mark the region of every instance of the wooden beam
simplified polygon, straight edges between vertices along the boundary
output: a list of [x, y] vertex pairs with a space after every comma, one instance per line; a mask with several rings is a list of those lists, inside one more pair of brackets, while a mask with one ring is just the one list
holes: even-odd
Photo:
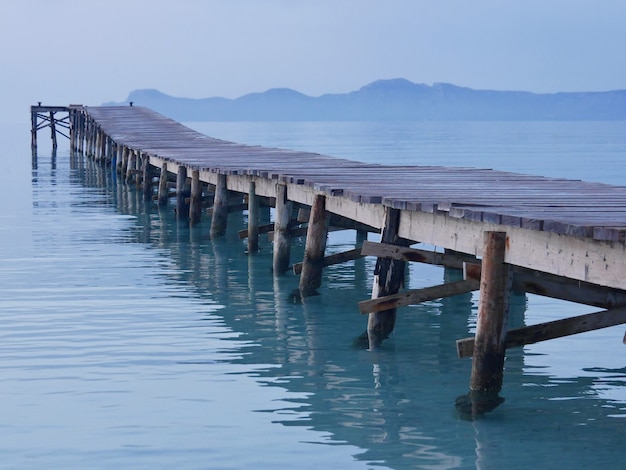
[[[228, 213], [237, 212], [242, 212], [242, 211], [247, 209], [249, 204], [245, 203], [239, 203], [237, 204], [229, 204], [227, 207], [227, 211]], [[210, 216], [213, 214], [213, 206], [206, 208], [206, 214]]]
[[[325, 267], [357, 259], [362, 257], [361, 250], [359, 247], [354, 249], [324, 257], [322, 265]], [[302, 263], [297, 263], [293, 265], [293, 270], [294, 274], [299, 275], [302, 270]]]
[[[510, 330], [506, 336], [505, 345], [506, 349], [572, 335], [618, 325], [626, 323], [626, 305], [612, 309], [548, 322]], [[457, 352], [460, 358], [472, 356], [474, 348], [474, 337], [457, 340]]]
[[[307, 235], [308, 229], [307, 225], [302, 227], [298, 227], [290, 228], [289, 230], [291, 237], [302, 237]], [[328, 227], [328, 232], [332, 232], [344, 230], [344, 229], [336, 227]], [[268, 239], [273, 242], [275, 233], [272, 231], [268, 231]], [[292, 224], [289, 226], [291, 227], [294, 225]]]
[[361, 314], [365, 314], [377, 312], [408, 305], [415, 305], [424, 302], [433, 300], [476, 291], [480, 288], [480, 284], [477, 280], [468, 279], [425, 288], [409, 290], [386, 296], [360, 302], [358, 304]]
[[[274, 230], [274, 226], [273, 222], [268, 224], [260, 225], [258, 227], [258, 234], [263, 234], [271, 232]], [[248, 237], [248, 228], [241, 230], [238, 233], [239, 239], [243, 240], [244, 239]]]
[[[367, 232], [375, 232], [379, 234], [380, 230], [376, 228], [336, 214], [330, 214], [330, 221], [328, 225], [347, 230], [355, 230]], [[303, 207], [298, 210], [297, 218], [297, 222], [304, 223], [308, 222], [310, 215], [310, 208], [306, 207]]]
[[362, 248], [363, 255], [368, 256], [375, 256], [381, 258], [389, 258], [403, 261], [427, 263], [428, 264], [439, 265], [450, 268], [463, 269], [463, 263], [469, 260], [473, 262], [480, 262], [478, 259], [470, 255], [466, 255], [453, 253], [442, 253], [413, 248], [383, 243], [378, 243], [364, 240]]
[[[626, 305], [626, 291], [621, 290], [555, 275], [517, 266], [509, 266], [513, 273], [512, 289], [520, 293], [524, 292], [604, 308], [612, 308], [617, 306]], [[412, 261], [444, 266], [448, 268], [461, 269], [468, 261], [478, 271], [474, 275], [480, 277], [480, 260], [470, 255], [451, 253], [441, 253], [424, 250], [368, 241], [363, 241], [362, 253], [367, 256], [387, 257], [407, 261]]]

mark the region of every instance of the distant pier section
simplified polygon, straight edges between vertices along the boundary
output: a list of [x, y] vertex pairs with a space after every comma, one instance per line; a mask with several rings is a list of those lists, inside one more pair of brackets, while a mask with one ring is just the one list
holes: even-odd
[[[480, 292], [476, 335], [456, 341], [459, 356], [473, 358], [467, 403], [477, 414], [498, 404], [497, 395], [501, 388], [506, 349], [626, 323], [626, 187], [481, 169], [369, 164], [307, 152], [244, 145], [205, 136], [149, 109], [135, 106], [87, 107], [77, 105], [54, 107], [40, 105], [31, 107], [33, 158], [37, 155], [37, 131], [50, 126], [54, 149], [57, 133], [67, 130], [73, 160], [87, 158], [111, 167], [121, 181], [139, 187], [146, 200], [162, 206], [173, 200], [179, 222], [195, 224], [209, 212], [211, 238], [224, 235], [230, 211], [248, 211], [248, 225], [239, 235], [247, 240], [250, 254], [258, 250], [258, 237], [270, 231], [273, 238], [273, 272], [276, 277], [291, 269], [300, 277], [300, 297], [314, 295], [320, 286], [324, 267], [366, 256], [376, 257], [372, 298], [355, 303], [355, 311], [367, 315], [367, 341], [370, 348], [377, 348], [393, 330], [398, 309], [404, 306], [475, 291]], [[509, 295], [515, 290], [598, 307], [598, 312], [515, 329], [508, 329]], [[417, 290], [404, 289], [405, 266], [412, 262], [435, 264], [463, 272], [463, 279]], [[326, 257], [326, 241], [329, 230], [357, 230], [358, 248]], [[291, 263], [291, 238], [306, 235], [304, 259]], [[259, 225], [259, 207], [275, 209], [271, 225]], [[440, 248], [435, 251], [415, 248], [420, 242]]]

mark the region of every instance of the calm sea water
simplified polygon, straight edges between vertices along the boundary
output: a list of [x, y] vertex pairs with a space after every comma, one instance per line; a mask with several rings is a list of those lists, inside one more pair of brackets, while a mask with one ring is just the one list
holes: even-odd
[[[147, 208], [136, 191], [116, 182], [109, 172], [90, 165], [71, 170], [66, 146], [52, 159], [46, 134], [40, 133], [39, 167], [31, 169], [28, 121], [1, 127], [5, 198], [0, 208], [0, 407], [0, 468], [171, 468], [208, 469], [279, 468], [392, 468], [619, 468], [626, 457], [626, 347], [621, 343], [625, 327], [617, 327], [512, 350], [507, 358], [503, 395], [507, 401], [479, 422], [461, 420], [454, 409], [454, 398], [467, 392], [471, 363], [456, 357], [455, 340], [472, 334], [478, 304], [473, 294], [400, 309], [396, 333], [375, 353], [355, 347], [352, 340], [365, 330], [366, 319], [358, 314], [356, 301], [369, 298], [373, 260], [366, 259], [326, 269], [321, 294], [298, 305], [289, 296], [299, 281], [294, 275], [271, 276], [271, 244], [262, 238], [260, 254], [248, 257], [236, 231], [243, 227], [246, 216], [232, 214], [225, 239], [209, 240], [207, 218], [192, 230], [175, 222], [172, 209]], [[195, 123], [190, 126], [217, 137], [248, 143], [309, 150], [348, 158], [385, 163], [472, 166], [626, 184], [626, 123]], [[514, 327], [596, 310], [588, 307], [531, 296], [513, 298], [511, 320]], [[432, 266], [411, 266], [410, 287], [433, 285], [452, 275]], [[353, 233], [331, 236], [328, 251], [342, 251], [355, 245]], [[302, 258], [303, 240], [296, 241], [292, 259]]]

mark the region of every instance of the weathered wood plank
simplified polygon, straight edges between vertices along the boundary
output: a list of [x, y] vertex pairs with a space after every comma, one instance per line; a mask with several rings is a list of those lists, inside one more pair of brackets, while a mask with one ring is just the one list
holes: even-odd
[[[506, 336], [504, 344], [507, 349], [572, 335], [618, 325], [626, 323], [626, 306], [612, 309], [538, 324], [509, 330]], [[457, 340], [457, 352], [459, 357], [471, 357], [474, 350], [475, 341], [474, 337]]]
[[447, 283], [440, 285], [425, 288], [408, 290], [395, 294], [359, 302], [358, 306], [361, 314], [365, 314], [382, 311], [403, 306], [414, 305], [433, 300], [472, 292], [478, 290], [480, 286], [480, 282], [470, 279]]
[[463, 269], [463, 263], [469, 260], [478, 261], [475, 257], [465, 255], [448, 253], [443, 253], [389, 244], [364, 241], [362, 248], [362, 255], [369, 256], [383, 257], [412, 262], [418, 262], [436, 265], [440, 265], [445, 267], [459, 269]]
[[[327, 267], [332, 265], [339, 264], [357, 259], [362, 257], [361, 250], [360, 248], [354, 248], [356, 249], [345, 251], [346, 252], [337, 253], [324, 257], [322, 267]], [[294, 274], [299, 275], [302, 271], [302, 267], [303, 263], [300, 262], [293, 265], [293, 270]]]

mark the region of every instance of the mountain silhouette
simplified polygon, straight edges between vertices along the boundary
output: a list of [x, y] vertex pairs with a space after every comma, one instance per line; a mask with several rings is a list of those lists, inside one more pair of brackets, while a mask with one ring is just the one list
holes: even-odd
[[540, 94], [522, 91], [477, 90], [446, 83], [417, 84], [405, 79], [399, 78], [372, 82], [355, 91], [339, 94], [325, 94], [318, 97], [312, 97], [288, 88], [274, 88], [263, 92], [247, 94], [235, 99], [216, 97], [200, 99], [172, 97], [157, 90], [149, 89], [132, 91], [123, 103], [108, 102], [103, 105], [126, 105], [131, 101], [136, 105], [148, 107], [179, 121], [378, 121], [401, 120], [626, 120], [626, 90], [599, 92], [565, 92]]

